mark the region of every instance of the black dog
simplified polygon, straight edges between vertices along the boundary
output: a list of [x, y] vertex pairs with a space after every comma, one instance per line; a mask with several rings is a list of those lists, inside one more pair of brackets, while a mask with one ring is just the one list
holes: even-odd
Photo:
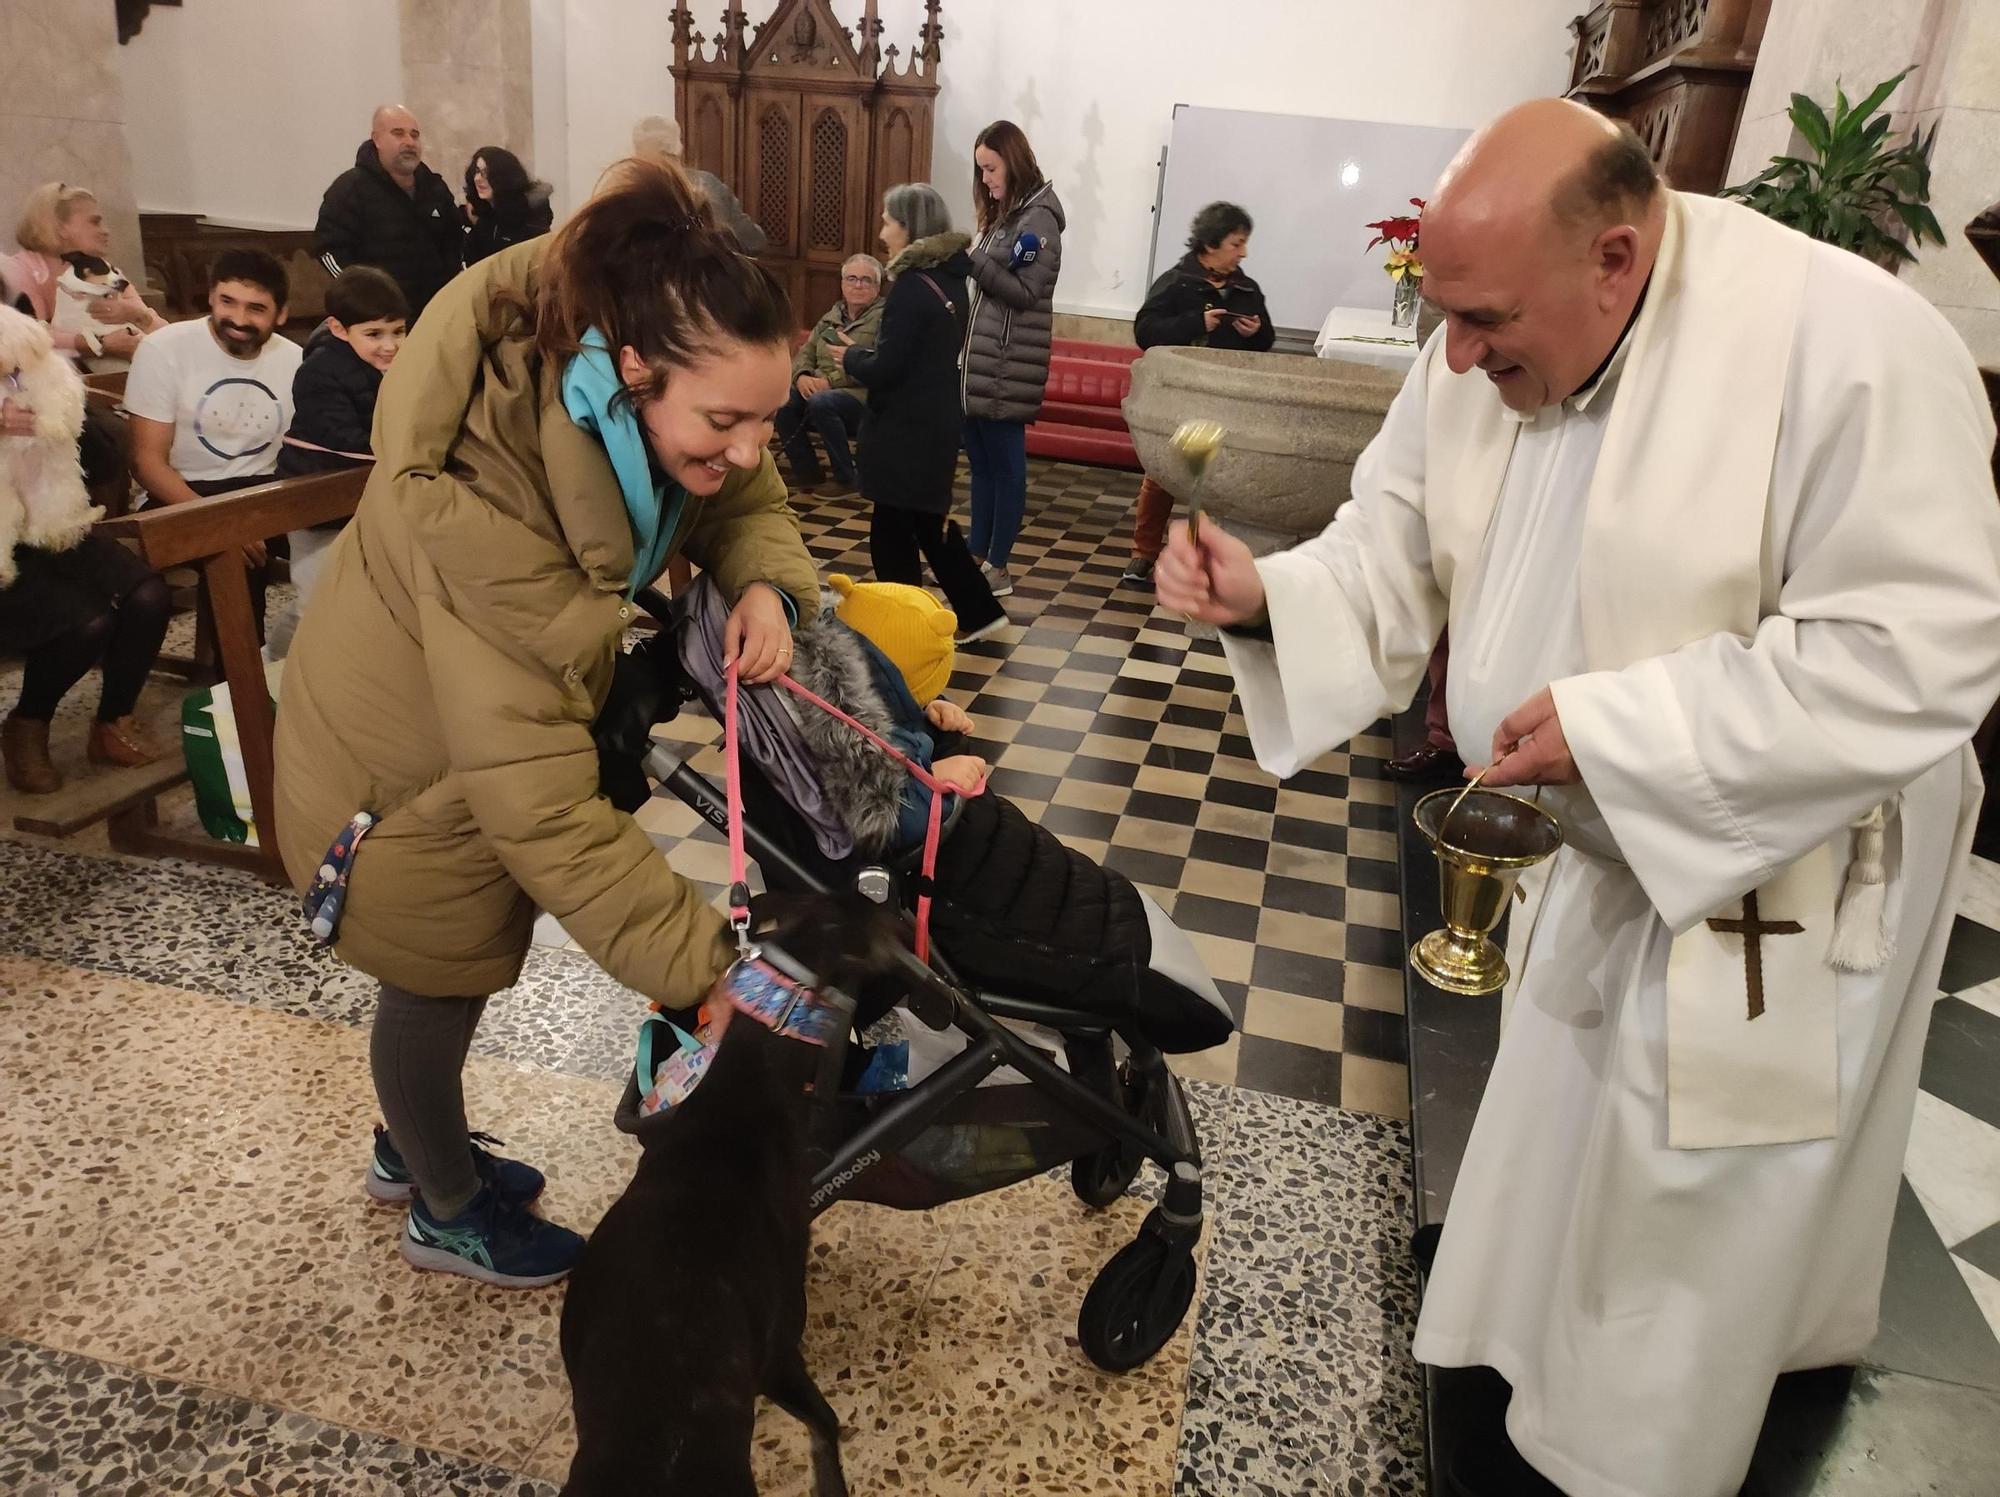
[[[710, 1068], [686, 1102], [637, 1126], [645, 1149], [634, 1179], [599, 1224], [569, 1280], [560, 1343], [571, 1384], [578, 1446], [564, 1496], [756, 1497], [750, 1457], [755, 1398], [762, 1393], [808, 1426], [812, 1434], [816, 1497], [845, 1497], [837, 1417], [811, 1378], [801, 1352], [810, 1225], [807, 1148], [811, 1086], [830, 1074], [820, 1046], [776, 1033], [749, 1013], [733, 1012]], [[820, 1000], [832, 993], [842, 1036], [853, 1009], [847, 995], [896, 966], [897, 926], [880, 908], [855, 898], [758, 900], [755, 937], [811, 973]]]

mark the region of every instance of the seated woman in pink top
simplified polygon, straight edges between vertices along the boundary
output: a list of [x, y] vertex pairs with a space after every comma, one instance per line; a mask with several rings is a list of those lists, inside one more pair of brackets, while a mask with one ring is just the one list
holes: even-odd
[[[77, 252], [102, 258], [109, 254], [109, 231], [96, 197], [85, 187], [49, 181], [28, 193], [15, 235], [21, 249], [13, 256], [0, 256], [0, 276], [17, 295], [26, 297], [31, 314], [50, 325], [55, 348], [80, 366], [93, 357], [129, 361], [144, 335], [167, 325], [166, 320], [144, 303], [130, 284], [119, 294], [93, 298], [87, 313], [103, 331], [92, 336], [55, 325], [58, 300], [67, 294], [57, 285], [67, 266], [62, 256]], [[119, 419], [93, 407], [86, 414], [79, 455], [87, 483], [95, 493], [130, 483]]]
[[[109, 254], [109, 231], [95, 197], [87, 188], [53, 181], [30, 191], [15, 233], [21, 251], [10, 257], [0, 257], [0, 270], [14, 290], [28, 297], [37, 316], [45, 322], [54, 322], [65, 253], [78, 252], [102, 258]], [[95, 298], [89, 313], [106, 329], [96, 340], [104, 357], [129, 360], [142, 335], [165, 325], [165, 320], [143, 302], [130, 285], [120, 295]], [[93, 352], [79, 334], [53, 328], [56, 347], [75, 360]]]

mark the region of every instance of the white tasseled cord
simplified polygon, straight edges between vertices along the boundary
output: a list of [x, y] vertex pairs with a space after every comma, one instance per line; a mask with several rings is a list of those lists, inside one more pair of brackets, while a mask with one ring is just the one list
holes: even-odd
[[1861, 974], [1878, 972], [1894, 955], [1894, 941], [1886, 927], [1885, 829], [1894, 800], [1878, 805], [1853, 825], [1854, 845], [1827, 958], [1830, 966], [1839, 971]]

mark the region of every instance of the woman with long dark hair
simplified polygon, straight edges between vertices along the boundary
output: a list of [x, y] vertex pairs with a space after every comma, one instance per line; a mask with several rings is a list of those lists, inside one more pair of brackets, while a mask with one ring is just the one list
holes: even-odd
[[966, 331], [969, 302], [968, 236], [952, 229], [948, 207], [934, 187], [920, 183], [896, 185], [886, 192], [880, 238], [889, 258], [886, 274], [890, 283], [874, 348], [855, 347], [840, 333], [843, 370], [869, 392], [855, 455], [861, 495], [871, 502], [871, 562], [879, 580], [920, 586], [926, 557], [956, 616], [961, 641], [985, 639], [1009, 624], [949, 513], [962, 416], [954, 373]]
[[384, 1119], [363, 1181], [370, 1197], [411, 1206], [400, 1250], [411, 1264], [520, 1288], [567, 1275], [582, 1239], [528, 1212], [541, 1172], [474, 1146], [459, 1075], [487, 997], [519, 979], [537, 909], [548, 911], [618, 981], [673, 1010], [697, 1005], [734, 955], [723, 919], [603, 792], [592, 725], [605, 707], [634, 596], [683, 551], [717, 582], [731, 606], [723, 643], [749, 683], [773, 680], [791, 661], [790, 622], [819, 605], [817, 578], [767, 447], [789, 389], [794, 314], [780, 281], [743, 254], [678, 168], [628, 160], [554, 237], [505, 250], [453, 280], [431, 303], [382, 381], [374, 431], [375, 465], [352, 521], [334, 542], [289, 654], [275, 743], [278, 843], [323, 942], [381, 983], [370, 1060]]
[[488, 146], [476, 152], [466, 168], [464, 210], [468, 228], [464, 262], [470, 266], [505, 248], [548, 232], [552, 225], [551, 186], [533, 179], [518, 157], [503, 148]]
[[1025, 134], [1010, 121], [1000, 120], [980, 132], [974, 151], [974, 188], [977, 230], [970, 257], [975, 286], [963, 366], [964, 442], [971, 474], [972, 548], [997, 596], [1013, 591], [1006, 567], [1025, 511], [1026, 462], [1025, 429], [1039, 414], [1048, 375], [1053, 322], [1052, 300], [1060, 266], [1065, 215], [1051, 185], [1044, 179]]

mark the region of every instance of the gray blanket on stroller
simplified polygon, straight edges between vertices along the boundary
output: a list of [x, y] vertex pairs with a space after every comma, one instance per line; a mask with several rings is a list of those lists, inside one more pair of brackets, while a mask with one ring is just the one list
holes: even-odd
[[[817, 846], [828, 859], [845, 859], [854, 849], [853, 837], [828, 799], [818, 768], [779, 690], [769, 687], [752, 687], [739, 692], [739, 732], [744, 752], [753, 759], [812, 828]], [[727, 699], [723, 641], [729, 611], [719, 588], [704, 574], [675, 605], [681, 621], [678, 632], [678, 655], [684, 671], [709, 700], [719, 705]]]

